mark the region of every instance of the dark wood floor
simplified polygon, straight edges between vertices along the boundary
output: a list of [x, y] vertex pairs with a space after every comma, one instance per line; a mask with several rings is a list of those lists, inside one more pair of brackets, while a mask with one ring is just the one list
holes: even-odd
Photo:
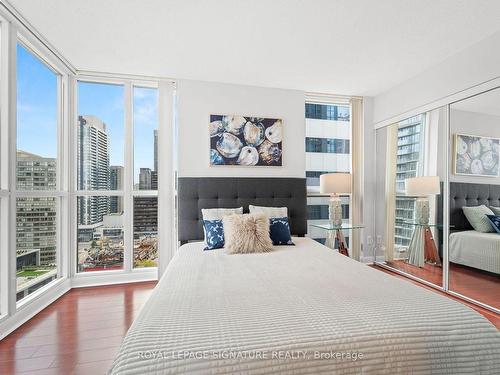
[[122, 339], [142, 306], [151, 293], [157, 282], [145, 282], [119, 285], [73, 289], [38, 314], [0, 342], [0, 374], [4, 375], [21, 373], [30, 375], [75, 374], [95, 375], [105, 374], [111, 365]]
[[[500, 310], [500, 275], [496, 275], [484, 272], [468, 267], [455, 264], [450, 264], [449, 281], [449, 289], [453, 291], [496, 308]], [[426, 264], [421, 268], [409, 264], [402, 260], [397, 260], [390, 262], [393, 267], [437, 285], [442, 286], [442, 267]]]
[[458, 301], [472, 308], [477, 311], [485, 317], [490, 321], [500, 330], [500, 315], [493, 312], [489, 310], [483, 308], [450, 295], [431, 287], [421, 283], [417, 281], [412, 280], [406, 277], [378, 266], [374, 266], [376, 269], [407, 281], [419, 286], [430, 290], [434, 292], [448, 297]]
[[[88, 374], [92, 375], [105, 374], [111, 365], [124, 336], [140, 309], [151, 293], [156, 283], [149, 282], [87, 288], [73, 289], [34, 317], [0, 342], [0, 375], [15, 374], [44, 375], [61, 374]], [[500, 316], [478, 307], [466, 303], [482, 314], [500, 329]], [[378, 268], [383, 271], [439, 293], [443, 293], [388, 271]]]

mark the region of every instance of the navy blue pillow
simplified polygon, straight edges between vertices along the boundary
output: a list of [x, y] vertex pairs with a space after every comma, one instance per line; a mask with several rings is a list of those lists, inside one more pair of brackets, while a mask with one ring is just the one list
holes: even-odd
[[203, 250], [209, 250], [216, 249], [224, 247], [224, 236], [223, 225], [222, 220], [204, 220], [203, 223], [205, 231], [206, 243], [207, 246]]
[[500, 233], [500, 215], [486, 215], [491, 223], [493, 227], [497, 233]]
[[287, 217], [281, 217], [279, 218], [270, 218], [270, 237], [274, 245], [295, 245], [291, 239], [291, 235], [289, 223]]

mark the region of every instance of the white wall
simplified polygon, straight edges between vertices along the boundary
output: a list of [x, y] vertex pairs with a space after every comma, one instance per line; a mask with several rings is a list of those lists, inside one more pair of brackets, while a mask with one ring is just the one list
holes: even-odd
[[[455, 110], [452, 105], [450, 112], [450, 131], [453, 140], [456, 133], [464, 134], [500, 138], [500, 116], [491, 115], [473, 112], [459, 110]], [[460, 176], [462, 175], [455, 175], [452, 169], [450, 176], [450, 181], [453, 182], [479, 183], [488, 184], [500, 184], [500, 177]], [[451, 154], [454, 155], [455, 150], [455, 146], [453, 142], [451, 145]]]
[[[450, 57], [441, 63], [425, 71], [413, 78], [379, 95], [374, 98], [374, 123], [376, 124], [403, 114], [422, 106], [441, 101], [437, 106], [445, 104], [449, 101], [443, 99], [467, 89], [493, 79], [500, 77], [500, 31], [484, 40]], [[421, 52], [425, 55], [425, 49]]]
[[[179, 153], [178, 168], [180, 177], [227, 177], [231, 176], [248, 177], [305, 177], [305, 92], [291, 90], [275, 89], [238, 85], [185, 80], [179, 80], [177, 86], [177, 96]], [[284, 119], [283, 160], [283, 167], [250, 167], [228, 166], [209, 166], [210, 142], [208, 127], [210, 114], [234, 114], [261, 117], [280, 118]]]

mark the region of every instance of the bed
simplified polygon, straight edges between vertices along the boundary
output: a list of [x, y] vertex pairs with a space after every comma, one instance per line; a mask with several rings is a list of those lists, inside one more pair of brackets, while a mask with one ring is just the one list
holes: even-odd
[[500, 234], [496, 233], [483, 233], [472, 230], [465, 230], [467, 231], [454, 232], [450, 234], [449, 245], [449, 258], [450, 262], [471, 267], [500, 275]]
[[[387, 374], [402, 373], [429, 374], [500, 374], [500, 332], [478, 313], [460, 303], [384, 273], [339, 254], [308, 238], [294, 237], [295, 246], [279, 246], [271, 253], [229, 255], [222, 249], [203, 252], [202, 242], [187, 242], [179, 248], [152, 295], [129, 330], [109, 374], [349, 374]], [[290, 209], [292, 232], [302, 236], [305, 232], [305, 182], [301, 179], [289, 179], [287, 188], [270, 179], [262, 188], [262, 181], [229, 179], [221, 186], [222, 181], [179, 180], [179, 239], [183, 242], [201, 239], [198, 210], [208, 205], [231, 206], [252, 202], [285, 203]], [[180, 227], [185, 220], [192, 222], [189, 229]], [[296, 197], [301, 191], [304, 197]]]
[[449, 258], [450, 262], [497, 274], [500, 274], [500, 234], [496, 233], [481, 233], [474, 230], [463, 213], [463, 207], [468, 207], [482, 205], [500, 207], [500, 185], [464, 183], [450, 182], [450, 227], [449, 250]]

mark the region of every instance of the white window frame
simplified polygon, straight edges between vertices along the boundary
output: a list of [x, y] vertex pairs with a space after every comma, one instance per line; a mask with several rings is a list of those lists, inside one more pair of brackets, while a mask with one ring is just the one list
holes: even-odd
[[[70, 283], [68, 276], [66, 259], [62, 251], [68, 231], [66, 218], [68, 213], [67, 197], [68, 193], [67, 188], [68, 165], [64, 161], [67, 154], [65, 147], [67, 132], [69, 106], [66, 98], [68, 94], [68, 83], [74, 71], [71, 66], [60, 57], [42, 37], [32, 31], [8, 5], [2, 3], [0, 7], [1, 40], [0, 45], [0, 196], [1, 203], [0, 210], [0, 279], [0, 338], [53, 300], [69, 290]], [[18, 42], [57, 75], [57, 104], [58, 108], [57, 121], [57, 176], [56, 190], [48, 191], [35, 191], [17, 190], [16, 172], [17, 164], [17, 113], [16, 60]], [[56, 251], [58, 278], [17, 302], [16, 295], [16, 199], [25, 197], [55, 197], [57, 204]]]
[[[74, 188], [71, 193], [75, 198], [72, 207], [73, 225], [72, 232], [74, 239], [71, 244], [71, 271], [75, 286], [98, 285], [120, 282], [132, 282], [140, 280], [156, 280], [161, 273], [160, 266], [168, 262], [171, 257], [174, 241], [162, 241], [158, 239], [158, 249], [159, 263], [157, 267], [133, 268], [133, 197], [150, 196], [158, 197], [158, 233], [173, 233], [173, 218], [169, 217], [172, 210], [173, 204], [167, 205], [160, 202], [169, 201], [173, 190], [162, 187], [162, 193], [157, 190], [134, 190], [134, 138], [133, 93], [134, 87], [143, 88], [152, 88], [158, 90], [158, 122], [157, 126], [159, 149], [158, 161], [161, 171], [158, 175], [158, 185], [163, 186], [164, 181], [167, 185], [174, 185], [173, 164], [173, 151], [162, 156], [166, 152], [161, 150], [168, 146], [166, 139], [170, 139], [174, 135], [173, 118], [173, 96], [176, 84], [171, 80], [163, 80], [156, 78], [139, 77], [126, 75], [116, 75], [91, 72], [79, 72], [76, 76], [76, 80], [73, 103], [75, 110], [72, 123], [76, 124], [78, 119], [78, 82], [102, 84], [120, 85], [124, 87], [124, 130], [125, 137], [124, 152], [124, 169], [123, 190], [110, 190], [82, 191], [76, 189], [77, 183], [77, 146], [76, 125], [71, 128], [72, 148], [72, 181]], [[115, 196], [122, 197], [124, 210], [124, 252], [123, 269], [117, 270], [106, 270], [83, 272], [77, 272], [77, 244], [76, 197], [83, 196]], [[159, 195], [163, 195], [167, 198], [162, 199]], [[170, 238], [175, 239], [175, 235]], [[161, 230], [163, 226], [165, 231]]]

